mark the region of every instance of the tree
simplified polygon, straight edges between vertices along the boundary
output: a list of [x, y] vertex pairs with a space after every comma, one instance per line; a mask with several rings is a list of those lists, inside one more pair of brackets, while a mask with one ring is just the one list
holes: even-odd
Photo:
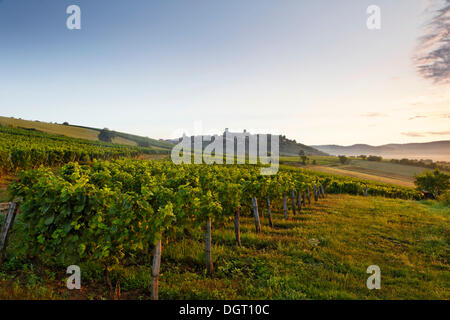
[[115, 136], [114, 132], [109, 131], [107, 128], [103, 128], [98, 135], [98, 139], [101, 141], [108, 142], [112, 142], [112, 140]]
[[63, 126], [64, 125], [68, 126], [70, 124], [67, 122], [63, 122]]
[[425, 191], [430, 192], [436, 197], [440, 196], [443, 193], [449, 190], [450, 186], [450, 175], [442, 172], [438, 169], [433, 170], [435, 171], [427, 171], [420, 175], [415, 175], [415, 180], [414, 182], [418, 190], [422, 192]]
[[367, 158], [367, 156], [365, 155], [360, 155], [359, 157], [364, 160], [368, 159]]
[[369, 155], [367, 158], [368, 161], [382, 161], [382, 157], [380, 156]]
[[305, 164], [306, 166], [306, 160], [307, 162], [308, 158], [305, 153], [304, 150], [301, 149], [299, 152], [299, 155], [304, 166]]
[[344, 164], [348, 163], [349, 159], [344, 155], [339, 155], [338, 157], [340, 162], [342, 163], [340, 164]]

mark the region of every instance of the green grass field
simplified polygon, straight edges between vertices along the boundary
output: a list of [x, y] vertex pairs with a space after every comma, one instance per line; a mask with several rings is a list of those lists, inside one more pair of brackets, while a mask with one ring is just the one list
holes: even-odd
[[381, 162], [355, 159], [352, 159], [349, 166], [354, 167], [381, 172], [384, 172], [388, 174], [395, 175], [399, 175], [413, 178], [415, 174], [420, 174], [431, 169], [424, 168], [416, 166], [397, 164], [386, 161], [379, 161]]
[[[450, 299], [450, 266], [448, 261], [450, 250], [450, 208], [442, 206], [435, 202], [422, 202], [388, 199], [377, 197], [362, 197], [343, 195], [330, 195], [306, 208], [302, 214], [285, 221], [278, 211], [275, 215], [275, 229], [267, 227], [267, 217], [262, 219], [263, 229], [261, 234], [254, 234], [254, 221], [249, 217], [242, 219], [242, 248], [236, 248], [232, 223], [222, 228], [213, 228], [213, 252], [215, 272], [212, 278], [206, 275], [204, 266], [203, 235], [201, 230], [173, 239], [163, 248], [160, 284], [160, 299]], [[109, 299], [102, 272], [91, 265], [81, 265], [83, 290], [71, 292], [65, 288], [65, 267], [46, 267], [39, 264], [38, 260], [28, 260], [20, 256], [20, 239], [12, 234], [8, 256], [16, 256], [6, 263], [0, 274], [0, 299]], [[125, 267], [113, 271], [113, 279], [121, 278], [122, 299], [149, 299], [150, 293], [151, 261], [138, 267]], [[381, 269], [381, 290], [368, 290], [366, 286], [367, 275], [366, 270], [369, 265], [378, 265]]]

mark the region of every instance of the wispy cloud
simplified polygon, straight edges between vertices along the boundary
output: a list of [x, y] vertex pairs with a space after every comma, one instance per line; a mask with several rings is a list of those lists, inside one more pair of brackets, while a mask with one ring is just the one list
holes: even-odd
[[414, 116], [409, 118], [408, 120], [412, 120], [424, 118], [427, 118], [427, 116], [419, 115], [418, 116]]
[[400, 134], [410, 137], [423, 137], [431, 135], [436, 135], [443, 136], [450, 135], [450, 131], [439, 131], [433, 132], [435, 131], [430, 131], [428, 132], [403, 132]]
[[388, 115], [383, 113], [375, 112], [371, 112], [363, 114], [360, 116], [372, 118], [379, 117], [387, 117]]
[[410, 137], [424, 137], [425, 135], [423, 133], [413, 132], [403, 132], [400, 134]]
[[420, 75], [437, 83], [450, 83], [450, 0], [443, 0], [438, 2], [441, 4], [440, 9], [436, 10], [434, 15], [427, 27], [426, 33], [427, 34], [420, 39], [420, 43], [415, 56], [415, 60]]
[[428, 118], [435, 119], [446, 119], [450, 118], [450, 114], [428, 114], [426, 115], [417, 115], [411, 116], [407, 119], [409, 120], [422, 119]]

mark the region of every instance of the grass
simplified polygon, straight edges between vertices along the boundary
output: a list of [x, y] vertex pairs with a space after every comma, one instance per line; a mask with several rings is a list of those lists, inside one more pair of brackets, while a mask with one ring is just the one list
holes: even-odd
[[[263, 229], [262, 234], [255, 234], [253, 219], [249, 217], [242, 217], [241, 233], [243, 248], [235, 247], [233, 223], [213, 229], [213, 255], [215, 271], [212, 277], [207, 276], [204, 269], [203, 236], [201, 230], [194, 230], [190, 236], [180, 236], [163, 245], [160, 291], [160, 299], [450, 299], [450, 267], [448, 259], [450, 255], [450, 208], [433, 201], [416, 202], [375, 197], [362, 197], [343, 195], [330, 195], [325, 199], [304, 208], [302, 213], [285, 222], [280, 212], [276, 210], [273, 229], [268, 228], [266, 216], [262, 219]], [[101, 272], [92, 266], [82, 265], [82, 291], [74, 292], [65, 289], [65, 270], [41, 266], [17, 255], [13, 248], [21, 241], [13, 236], [5, 269], [0, 275], [0, 299], [104, 299], [108, 297]], [[121, 274], [122, 299], [148, 299], [150, 295], [150, 285], [151, 261], [140, 265], [123, 267], [114, 270], [114, 274]], [[366, 286], [367, 275], [366, 270], [369, 265], [378, 265], [381, 269], [381, 290], [368, 290]]]
[[396, 185], [414, 188], [415, 186], [412, 178], [394, 176], [392, 175], [386, 175], [385, 173], [379, 172], [374, 173], [374, 172], [369, 173], [362, 170], [361, 169], [351, 170], [347, 168], [336, 167], [320, 166], [308, 166], [307, 168], [315, 171], [328, 173], [335, 175], [339, 175], [361, 179], [374, 181], [383, 183]]
[[371, 161], [355, 159], [351, 161], [351, 165], [364, 169], [366, 169], [383, 172], [396, 175], [400, 175], [413, 178], [415, 174], [420, 174], [426, 171], [433, 170], [425, 168], [416, 166], [408, 165], [397, 164], [386, 161]]
[[136, 146], [139, 145], [135, 142], [127, 139], [125, 139], [121, 137], [115, 137], [112, 139], [112, 143], [128, 145], [132, 146]]

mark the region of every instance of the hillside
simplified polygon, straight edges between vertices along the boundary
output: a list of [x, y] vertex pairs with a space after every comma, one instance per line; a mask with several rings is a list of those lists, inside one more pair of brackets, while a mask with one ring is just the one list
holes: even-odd
[[[4, 117], [0, 116], [0, 125], [5, 126], [9, 126], [28, 129], [33, 129], [47, 133], [67, 136], [67, 137], [98, 141], [106, 141], [99, 139], [99, 135], [102, 131], [102, 129], [66, 124], [60, 124], [43, 122]], [[153, 147], [151, 148], [162, 150], [169, 150], [172, 148], [172, 144], [163, 141], [115, 131], [110, 131], [111, 138], [108, 142], [119, 144], [134, 146]]]
[[379, 146], [373, 146], [365, 144], [357, 144], [349, 146], [331, 145], [314, 145], [312, 147], [332, 155], [344, 155], [348, 156], [369, 155], [374, 155], [381, 156], [385, 158], [392, 158], [397, 159], [401, 158], [418, 159], [431, 159], [435, 161], [450, 161], [450, 140], [445, 140], [443, 141], [437, 141], [425, 143], [392, 144], [388, 144]]
[[281, 137], [280, 146], [280, 155], [283, 156], [287, 156], [291, 155], [294, 156], [298, 156], [300, 151], [303, 150], [306, 156], [324, 156], [328, 155], [327, 153], [317, 149], [311, 146], [308, 146], [289, 139], [284, 136]]
[[[310, 146], [305, 145], [289, 139], [284, 136], [280, 136], [280, 156], [298, 156], [301, 149], [304, 151], [305, 155], [310, 156], [326, 156], [327, 153], [318, 150]], [[226, 139], [224, 135], [220, 135], [223, 136], [224, 150], [226, 150], [226, 143], [234, 143]], [[204, 139], [203, 145], [203, 149], [209, 145], [211, 140]], [[175, 144], [182, 140], [180, 139], [167, 140], [165, 141]], [[246, 139], [246, 153], [248, 153], [248, 137]], [[192, 146], [193, 147], [194, 136], [191, 136]], [[244, 131], [248, 136], [252, 135], [248, 132]], [[270, 149], [270, 138], [268, 144]], [[215, 135], [215, 137], [219, 137], [219, 135]], [[236, 151], [236, 145], [235, 148]]]

